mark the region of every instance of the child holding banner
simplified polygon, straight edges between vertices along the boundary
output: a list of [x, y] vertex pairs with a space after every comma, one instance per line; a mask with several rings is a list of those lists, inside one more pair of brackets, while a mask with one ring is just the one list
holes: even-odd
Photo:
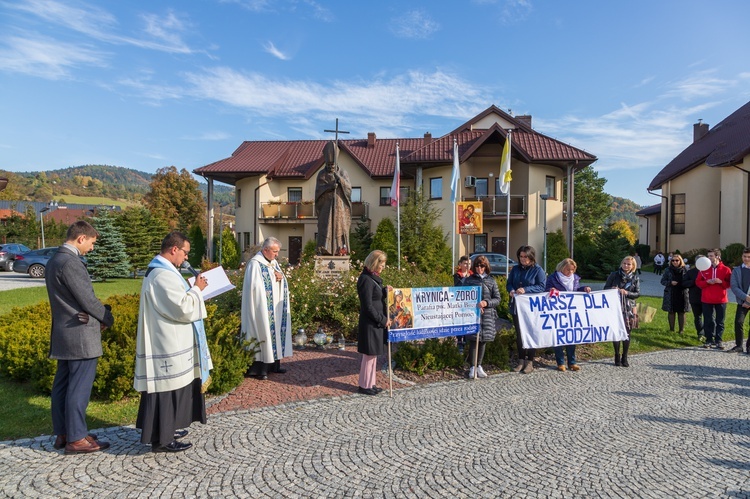
[[[547, 278], [546, 285], [546, 291], [554, 290], [558, 291], [569, 292], [574, 291], [590, 293], [592, 288], [585, 286], [579, 286], [580, 282], [580, 277], [575, 272], [577, 268], [576, 262], [570, 258], [565, 258], [556, 266], [556, 272], [552, 274]], [[581, 368], [577, 365], [575, 355], [576, 345], [566, 345], [564, 351], [562, 346], [555, 347], [555, 355], [558, 371], [566, 372], [565, 359], [567, 353], [568, 367], [571, 371], [577, 371]]]
[[510, 306], [514, 324], [519, 362], [514, 371], [526, 374], [533, 372], [533, 361], [536, 353], [535, 349], [524, 349], [514, 299], [517, 294], [534, 293], [541, 293], [545, 291], [546, 276], [545, 271], [536, 263], [534, 247], [523, 245], [517, 251], [517, 257], [519, 264], [513, 267], [509, 274], [506, 287], [511, 297]]
[[488, 260], [484, 255], [475, 257], [471, 271], [474, 273], [463, 280], [462, 286], [478, 286], [482, 288], [481, 299], [479, 305], [481, 316], [480, 332], [475, 336], [471, 336], [467, 338], [471, 346], [469, 360], [473, 365], [476, 357], [476, 373], [474, 364], [470, 369], [469, 378], [481, 377], [480, 378], [488, 377], [481, 365], [485, 351], [486, 343], [494, 341], [496, 334], [496, 323], [497, 313], [496, 308], [499, 304], [501, 299], [498, 286], [491, 274], [491, 268]]
[[609, 275], [605, 284], [604, 289], [619, 289], [622, 302], [622, 311], [628, 335], [628, 340], [622, 341], [623, 347], [622, 358], [620, 355], [620, 341], [613, 341], [615, 355], [614, 360], [616, 366], [629, 367], [629, 363], [627, 358], [630, 342], [630, 332], [633, 327], [634, 320], [637, 316], [635, 308], [636, 304], [635, 300], [640, 296], [640, 281], [636, 274], [637, 267], [635, 260], [632, 256], [626, 256], [622, 261], [619, 269]]

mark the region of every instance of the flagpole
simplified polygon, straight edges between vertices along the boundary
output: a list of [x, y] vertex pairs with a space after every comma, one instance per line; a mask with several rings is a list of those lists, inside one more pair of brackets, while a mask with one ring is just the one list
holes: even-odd
[[[452, 229], [451, 233], [452, 249], [452, 265], [451, 269], [455, 269], [456, 263], [456, 248], [455, 250], [456, 242], [456, 197], [454, 194], [452, 197], [452, 212], [451, 216], [452, 220]], [[454, 145], [453, 152], [455, 157], [456, 146], [456, 139], [454, 139]], [[456, 186], [455, 184], [450, 186], [453, 193], [455, 192]], [[454, 178], [453, 172], [451, 178]], [[455, 164], [455, 158], [454, 159], [454, 166]]]
[[[398, 262], [397, 267], [401, 271], [401, 252], [400, 229], [400, 158], [399, 146], [397, 142], [396, 147], [396, 170], [394, 174], [394, 180], [392, 184], [396, 186], [396, 191], [395, 193], [396, 197], [397, 219], [397, 258]], [[394, 193], [392, 192], [392, 198]]]
[[[505, 272], [507, 281], [509, 276], [509, 272], [510, 264], [509, 266], [510, 244], [510, 197], [511, 195], [510, 182], [508, 182], [506, 197], [506, 267]], [[510, 169], [511, 165], [511, 135], [512, 131], [508, 129], [508, 134], [507, 138], [508, 144], [508, 149], [507, 168]], [[506, 179], [502, 177], [502, 182], [506, 182]], [[506, 161], [505, 154], [502, 161]]]

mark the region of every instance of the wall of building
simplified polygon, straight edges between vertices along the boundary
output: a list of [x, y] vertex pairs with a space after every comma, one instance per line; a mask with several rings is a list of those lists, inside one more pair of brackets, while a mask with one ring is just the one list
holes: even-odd
[[[725, 247], [730, 244], [737, 243], [748, 244], [748, 195], [748, 173], [733, 167], [712, 169], [721, 175], [721, 216], [720, 247]], [[750, 170], [744, 163], [741, 167], [746, 170]], [[750, 162], [746, 157], [745, 163]]]
[[[719, 222], [720, 224], [722, 174], [720, 170], [702, 165], [687, 172], [662, 186], [662, 195], [667, 196], [662, 201], [660, 232], [660, 242], [664, 239], [665, 230], [667, 230], [667, 240], [659, 246], [664, 252], [678, 250], [682, 252], [697, 248], [707, 248], [720, 246]], [[685, 211], [686, 221], [685, 234], [671, 234], [672, 207], [671, 203], [672, 195], [682, 193], [686, 195]]]

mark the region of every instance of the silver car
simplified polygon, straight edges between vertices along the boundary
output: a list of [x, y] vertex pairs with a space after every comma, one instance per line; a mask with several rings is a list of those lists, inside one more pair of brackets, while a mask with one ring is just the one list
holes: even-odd
[[19, 243], [9, 243], [5, 244], [0, 244], [0, 268], [6, 271], [13, 271], [16, 255], [26, 253], [32, 250], [26, 246]]

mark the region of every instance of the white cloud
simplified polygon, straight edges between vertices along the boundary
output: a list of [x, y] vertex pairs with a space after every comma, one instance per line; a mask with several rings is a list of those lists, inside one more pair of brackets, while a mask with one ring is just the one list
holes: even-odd
[[162, 16], [155, 14], [145, 14], [141, 16], [144, 23], [143, 32], [145, 36], [141, 37], [128, 36], [117, 33], [119, 26], [116, 17], [95, 5], [80, 2], [75, 6], [53, 0], [27, 0], [9, 6], [92, 38], [103, 42], [121, 45], [131, 45], [143, 48], [171, 53], [191, 53], [196, 52], [181, 39], [190, 26], [171, 10]]
[[219, 131], [211, 131], [209, 132], [205, 132], [199, 135], [195, 136], [187, 136], [181, 137], [182, 140], [193, 141], [221, 141], [229, 139], [233, 136], [225, 132]]
[[197, 98], [218, 101], [230, 106], [251, 111], [257, 115], [288, 121], [301, 114], [317, 121], [345, 117], [361, 130], [350, 130], [354, 135], [375, 129], [406, 130], [416, 127], [422, 128], [426, 117], [448, 117], [461, 120], [487, 107], [487, 97], [484, 90], [454, 75], [439, 71], [428, 73], [416, 71], [386, 79], [381, 76], [366, 82], [335, 81], [329, 84], [300, 80], [274, 80], [258, 73], [241, 73], [225, 66], [185, 75], [191, 88], [187, 91]]
[[669, 97], [677, 97], [686, 101], [701, 98], [712, 98], [717, 95], [725, 92], [735, 86], [736, 82], [731, 80], [714, 77], [715, 70], [705, 70], [676, 82], [672, 84], [672, 89], [666, 95]]
[[35, 38], [18, 36], [9, 36], [4, 41], [7, 48], [0, 48], [0, 70], [30, 75], [52, 80], [71, 78], [70, 70], [75, 67], [88, 66], [103, 67], [107, 65], [105, 54], [82, 46], [39, 37]]
[[390, 20], [390, 30], [397, 36], [402, 38], [419, 39], [426, 39], [440, 29], [440, 24], [434, 20], [423, 10], [412, 10]]
[[269, 41], [263, 45], [264, 50], [275, 57], [281, 60], [290, 60], [290, 57], [278, 49], [273, 43]]

